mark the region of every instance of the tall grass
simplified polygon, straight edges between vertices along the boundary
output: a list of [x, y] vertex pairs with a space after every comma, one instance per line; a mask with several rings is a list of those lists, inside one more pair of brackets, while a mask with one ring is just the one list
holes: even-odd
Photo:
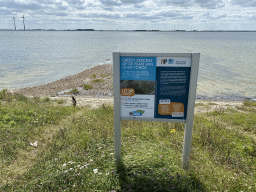
[[[114, 157], [114, 146], [113, 107], [109, 106], [92, 110], [87, 108], [78, 108], [57, 106], [53, 108], [50, 102], [14, 101], [11, 106], [26, 105], [27, 108], [20, 107], [20, 113], [13, 112], [7, 103], [2, 103], [1, 114], [10, 116], [9, 120], [2, 121], [0, 137], [7, 141], [7, 135], [13, 137], [17, 134], [21, 140], [26, 139], [27, 135], [14, 132], [10, 135], [8, 131], [17, 129], [37, 135], [44, 137], [43, 131], [54, 123], [58, 131], [53, 135], [52, 139], [39, 149], [37, 154], [34, 158], [30, 169], [24, 171], [20, 174], [11, 173], [14, 179], [10, 181], [2, 180], [0, 187], [0, 191], [148, 191], [255, 191], [256, 153], [255, 127], [256, 120], [255, 111], [247, 109], [253, 109], [254, 105], [243, 105], [245, 113], [234, 110], [221, 110], [195, 115], [189, 171], [184, 171], [181, 166], [184, 131], [184, 124], [151, 122], [122, 121], [122, 161], [116, 164]], [[33, 109], [38, 114], [45, 114], [49, 118], [54, 115], [50, 111], [60, 112], [49, 121], [43, 121], [45, 126], [37, 125], [42, 129], [41, 133], [25, 125], [35, 120], [34, 113], [26, 113]], [[31, 116], [20, 128], [18, 124], [8, 125], [16, 117], [19, 123], [22, 116]], [[6, 162], [7, 156], [1, 156], [1, 164], [7, 166]], [[61, 122], [65, 120], [69, 115], [69, 120], [59, 128]], [[3, 174], [11, 174], [5, 169]], [[16, 158], [20, 159], [19, 152]]]

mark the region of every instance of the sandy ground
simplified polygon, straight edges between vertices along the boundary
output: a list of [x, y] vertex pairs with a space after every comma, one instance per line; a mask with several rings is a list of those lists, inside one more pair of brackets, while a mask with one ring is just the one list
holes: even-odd
[[[221, 110], [229, 108], [234, 108], [232, 109], [238, 110], [237, 108], [243, 105], [243, 101], [229, 101], [211, 100], [196, 100], [195, 113], [201, 113], [208, 112], [216, 110]], [[91, 107], [89, 108], [94, 109], [103, 106], [103, 104], [107, 106], [108, 105], [114, 106], [113, 105], [114, 101], [114, 97], [91, 97], [77, 96], [76, 99], [77, 103], [77, 107], [86, 106]], [[73, 105], [71, 97], [51, 97], [51, 100], [57, 100], [55, 101], [62, 99], [65, 101], [62, 105], [68, 106], [72, 106]], [[56, 101], [55, 105], [58, 105]]]

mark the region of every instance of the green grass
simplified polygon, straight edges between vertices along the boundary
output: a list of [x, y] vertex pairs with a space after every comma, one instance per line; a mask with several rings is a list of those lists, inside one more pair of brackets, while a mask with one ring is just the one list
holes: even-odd
[[79, 94], [79, 91], [76, 89], [74, 89], [69, 92], [72, 94]]
[[94, 83], [101, 83], [105, 81], [102, 79], [95, 79], [91, 81]]
[[[114, 153], [114, 132], [113, 107], [109, 106], [92, 110], [85, 107], [80, 108], [53, 106], [51, 102], [45, 102], [35, 99], [21, 101], [15, 100], [8, 102], [1, 102], [0, 115], [0, 139], [1, 145], [0, 168], [2, 168], [0, 175], [0, 191], [135, 191], [256, 191], [256, 185], [256, 138], [255, 133], [256, 115], [255, 111], [247, 111], [247, 113], [240, 113], [236, 111], [218, 111], [196, 114], [194, 120], [193, 134], [190, 161], [190, 167], [188, 171], [184, 171], [181, 167], [184, 131], [184, 124], [173, 123], [155, 122], [122, 121], [122, 160], [119, 164], [115, 164]], [[36, 149], [27, 146], [29, 139], [35, 137], [47, 141]], [[30, 158], [27, 163], [23, 153], [19, 153], [19, 148], [30, 154], [37, 149], [37, 155]], [[49, 127], [56, 129], [51, 139], [47, 140]], [[15, 159], [29, 165], [31, 167], [26, 169], [22, 165], [15, 164]], [[244, 105], [245, 108], [253, 108], [253, 105]]]
[[84, 86], [83, 86], [85, 90], [93, 89], [94, 88], [90, 85], [85, 84]]
[[205, 106], [205, 104], [203, 103], [195, 103], [195, 107], [201, 106]]
[[62, 99], [58, 100], [57, 101], [58, 104], [63, 104], [65, 101]]
[[96, 74], [92, 74], [91, 77], [91, 78], [95, 79], [97, 77]]

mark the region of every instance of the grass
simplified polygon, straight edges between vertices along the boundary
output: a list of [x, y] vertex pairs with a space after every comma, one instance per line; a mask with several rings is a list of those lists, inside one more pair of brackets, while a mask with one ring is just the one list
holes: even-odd
[[91, 78], [95, 79], [97, 77], [96, 74], [92, 74], [91, 77]]
[[85, 90], [93, 89], [94, 88], [90, 85], [85, 84], [84, 86], [83, 86]]
[[93, 82], [91, 83], [101, 83], [105, 81], [102, 79], [95, 79], [91, 81]]
[[[92, 109], [75, 107], [53, 106], [51, 102], [46, 102], [37, 98], [19, 100], [12, 94], [0, 92], [4, 98], [13, 98], [12, 101], [1, 100], [0, 111], [0, 140], [1, 144], [0, 157], [0, 191], [130, 191], [256, 191], [256, 137], [255, 132], [256, 118], [255, 111], [246, 110], [246, 113], [231, 111], [219, 110], [212, 112], [196, 114], [194, 120], [192, 144], [189, 171], [184, 171], [181, 167], [184, 131], [184, 124], [155, 122], [122, 121], [122, 161], [115, 165], [114, 152], [113, 107], [108, 105], [104, 108]], [[39, 147], [35, 148], [29, 145], [31, 139], [39, 139]], [[254, 109], [254, 105], [249, 105], [245, 102], [244, 109]], [[52, 132], [50, 137], [47, 131]]]
[[63, 104], [65, 101], [62, 99], [58, 100], [57, 101], [58, 104]]
[[74, 89], [69, 92], [72, 94], [79, 94], [79, 91], [76, 89]]

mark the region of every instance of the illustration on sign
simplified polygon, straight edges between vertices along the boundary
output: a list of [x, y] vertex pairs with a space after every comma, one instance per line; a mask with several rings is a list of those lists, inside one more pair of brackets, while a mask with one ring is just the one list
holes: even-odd
[[191, 57], [120, 57], [120, 78], [121, 113], [121, 117], [151, 118], [180, 119], [186, 119], [188, 99], [189, 85], [191, 66]]

